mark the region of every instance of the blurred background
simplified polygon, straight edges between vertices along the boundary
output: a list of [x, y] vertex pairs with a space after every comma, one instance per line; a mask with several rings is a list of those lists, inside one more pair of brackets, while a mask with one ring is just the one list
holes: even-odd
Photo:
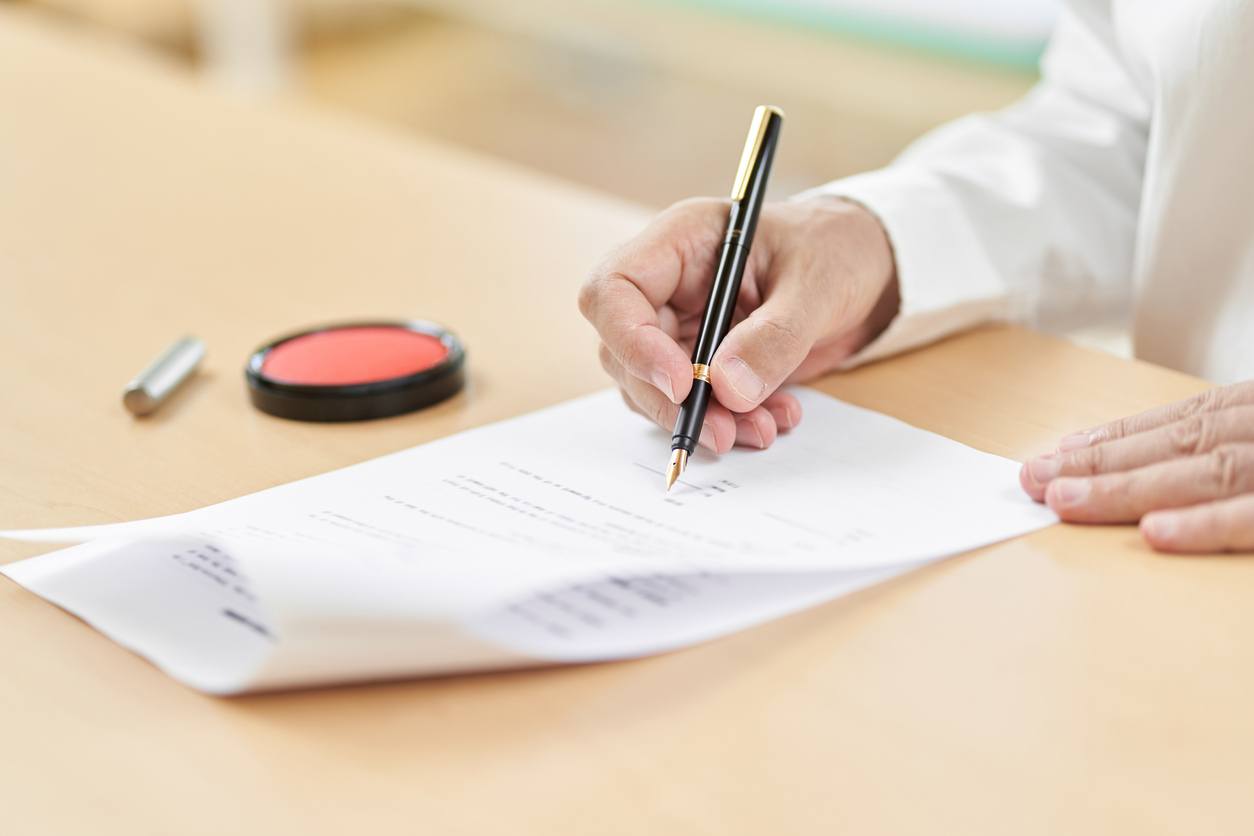
[[752, 106], [768, 101], [783, 106], [790, 120], [789, 143], [777, 163], [773, 189], [779, 197], [838, 176], [883, 165], [911, 140], [935, 125], [968, 112], [1000, 107], [1021, 95], [1034, 82], [1036, 61], [1051, 26], [1057, 0], [687, 0], [86, 0], [9, 0], [166, 55], [210, 81], [250, 96], [302, 96], [406, 131], [430, 135], [656, 208], [689, 195], [724, 193]]
[[[430, 137], [497, 157], [656, 209], [688, 196], [726, 193], [751, 109], [764, 101], [782, 106], [789, 116], [788, 138], [775, 165], [771, 191], [778, 198], [837, 177], [885, 165], [913, 139], [939, 124], [968, 113], [1000, 108], [1021, 96], [1037, 79], [1037, 63], [1062, 0], [488, 0], [0, 0], [163, 56], [178, 67], [234, 94], [278, 102], [292, 97], [350, 114], [389, 130]], [[1076, 341], [1126, 356], [1131, 349], [1122, 324], [1069, 333]]]

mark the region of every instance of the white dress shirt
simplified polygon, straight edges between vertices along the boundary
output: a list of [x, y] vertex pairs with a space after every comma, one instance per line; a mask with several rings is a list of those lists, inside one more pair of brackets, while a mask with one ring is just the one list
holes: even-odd
[[1075, 0], [1066, 6], [1042, 61], [1042, 80], [1022, 101], [1001, 112], [964, 118], [926, 135], [887, 168], [830, 183], [817, 191], [854, 198], [879, 216], [893, 244], [903, 303], [897, 319], [854, 360], [860, 362], [903, 350], [984, 321], [1008, 318], [1056, 331], [1122, 315], [1131, 323], [1135, 354], [1144, 359], [1223, 382], [1254, 378], [1254, 2], [1235, 0], [1152, 2], [1141, 0]]

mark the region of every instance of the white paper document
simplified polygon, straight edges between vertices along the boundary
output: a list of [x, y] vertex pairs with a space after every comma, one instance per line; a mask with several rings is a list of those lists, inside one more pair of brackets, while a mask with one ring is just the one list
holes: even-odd
[[662, 490], [669, 437], [628, 412], [610, 391], [189, 513], [116, 525], [8, 533], [10, 537], [86, 543], [6, 566], [2, 572], [198, 689], [220, 693], [639, 656], [692, 644], [845, 594], [942, 557], [1035, 530], [1056, 519], [1021, 493], [1015, 463], [808, 390], [798, 390], [805, 420], [766, 451], [736, 450], [719, 458], [700, 451], [669, 495]]

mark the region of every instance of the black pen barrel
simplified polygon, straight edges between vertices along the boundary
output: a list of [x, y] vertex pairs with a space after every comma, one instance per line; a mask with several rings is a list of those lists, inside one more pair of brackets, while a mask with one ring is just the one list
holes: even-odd
[[719, 346], [731, 328], [741, 285], [761, 208], [764, 202], [767, 183], [782, 120], [779, 110], [772, 108], [758, 108], [763, 121], [754, 123], [761, 131], [751, 131], [733, 190], [726, 231], [692, 357], [694, 378], [691, 391], [680, 407], [672, 438], [672, 450], [681, 449], [690, 454], [695, 451], [711, 396], [710, 367]]
[[712, 391], [710, 384], [702, 380], [694, 379], [692, 388], [680, 408], [672, 439], [672, 449], [682, 449], [691, 455], [694, 451], [700, 437], [700, 433]]
[[723, 244], [710, 296], [697, 337], [692, 357], [694, 365], [710, 365], [718, 348], [731, 327], [741, 284], [749, 254], [748, 248], [742, 244], [742, 239], [737, 234], [734, 238], [730, 237]]

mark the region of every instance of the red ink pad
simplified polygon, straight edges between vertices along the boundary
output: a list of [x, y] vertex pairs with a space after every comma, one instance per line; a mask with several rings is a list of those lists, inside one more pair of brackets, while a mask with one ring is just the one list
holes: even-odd
[[430, 322], [408, 321], [355, 323], [326, 326], [282, 337], [258, 349], [250, 356], [245, 372], [252, 404], [261, 410], [280, 417], [310, 421], [349, 421], [385, 417], [405, 413], [445, 400], [460, 391], [464, 384], [464, 350], [454, 334]]

